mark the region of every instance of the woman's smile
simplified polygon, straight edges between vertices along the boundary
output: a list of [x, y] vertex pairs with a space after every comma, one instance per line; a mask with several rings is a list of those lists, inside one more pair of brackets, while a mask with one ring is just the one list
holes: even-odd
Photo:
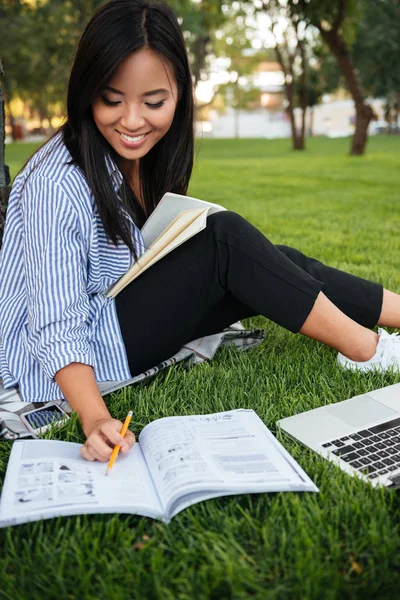
[[132, 168], [133, 164], [149, 152], [153, 147], [168, 131], [173, 121], [177, 99], [177, 87], [172, 66], [149, 48], [144, 48], [129, 55], [120, 65], [108, 83], [92, 105], [93, 118], [99, 131], [124, 161], [128, 171]]
[[128, 135], [123, 133], [116, 130], [120, 137], [121, 143], [127, 148], [131, 148], [133, 149], [138, 147], [147, 139], [150, 132], [148, 132], [144, 134], [133, 136]]

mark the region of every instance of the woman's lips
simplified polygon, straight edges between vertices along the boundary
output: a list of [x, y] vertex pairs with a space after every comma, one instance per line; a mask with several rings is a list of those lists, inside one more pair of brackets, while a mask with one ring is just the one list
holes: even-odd
[[141, 146], [146, 139], [150, 132], [137, 136], [129, 136], [120, 132], [118, 132], [122, 145], [128, 148], [136, 148], [140, 146]]

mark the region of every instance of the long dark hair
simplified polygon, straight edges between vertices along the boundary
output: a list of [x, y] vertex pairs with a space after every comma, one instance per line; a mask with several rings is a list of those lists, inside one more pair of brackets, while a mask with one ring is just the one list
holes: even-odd
[[[121, 240], [135, 253], [127, 212], [139, 226], [152, 211], [167, 191], [186, 194], [192, 170], [194, 154], [193, 107], [193, 86], [187, 53], [182, 33], [176, 17], [169, 6], [161, 0], [111, 0], [95, 12], [85, 29], [78, 46], [69, 81], [67, 104], [67, 120], [61, 129], [65, 143], [75, 162], [82, 170], [94, 195], [105, 231], [110, 240], [116, 244]], [[119, 65], [129, 54], [143, 48], [150, 48], [172, 66], [178, 89], [178, 97], [173, 121], [169, 130], [139, 162], [139, 176], [144, 206], [140, 205], [125, 176], [118, 194], [114, 188], [106, 166], [107, 153], [118, 165], [118, 156], [96, 127], [92, 114], [91, 105], [108, 84]]]

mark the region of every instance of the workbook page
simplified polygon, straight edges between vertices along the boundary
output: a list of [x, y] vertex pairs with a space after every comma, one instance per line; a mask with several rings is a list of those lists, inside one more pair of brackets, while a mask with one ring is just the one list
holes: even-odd
[[109, 475], [106, 476], [107, 463], [89, 462], [80, 457], [81, 444], [46, 440], [16, 441], [13, 445], [1, 498], [0, 511], [0, 526], [4, 526], [65, 515], [116, 512], [130, 513], [161, 518], [162, 511], [159, 499], [144, 460], [140, 446], [137, 442], [127, 455], [119, 455]]
[[142, 450], [163, 504], [165, 513], [170, 517], [191, 504], [210, 497], [234, 493], [249, 492], [302, 490], [317, 491], [316, 487], [296, 462], [273, 436], [255, 413], [250, 410], [236, 410], [207, 415], [200, 415], [159, 419], [146, 426], [140, 435]]

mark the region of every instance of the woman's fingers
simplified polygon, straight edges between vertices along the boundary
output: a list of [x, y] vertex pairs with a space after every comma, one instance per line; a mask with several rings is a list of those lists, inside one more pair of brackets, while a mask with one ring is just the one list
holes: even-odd
[[85, 460], [93, 462], [97, 459], [91, 454], [90, 450], [87, 446], [86, 444], [84, 445], [83, 445], [80, 451], [81, 456], [82, 456]]
[[100, 427], [100, 431], [103, 435], [105, 440], [110, 443], [111, 446], [120, 445], [121, 449], [128, 445], [126, 438], [128, 431], [124, 439], [121, 435], [120, 432], [122, 428], [122, 423], [117, 420], [109, 420], [102, 423]]
[[131, 449], [135, 442], [135, 436], [132, 432], [128, 430], [126, 433], [124, 440], [125, 440], [126, 444], [124, 447], [121, 447], [121, 452], [125, 454], [127, 452]]
[[133, 433], [128, 430], [124, 438], [119, 434], [122, 427], [122, 422], [113, 419], [100, 422], [92, 431], [81, 450], [81, 456], [87, 460], [92, 461], [97, 460], [101, 462], [107, 462], [110, 458], [115, 445], [119, 445], [122, 453], [128, 452], [135, 442], [135, 437]]
[[113, 448], [107, 443], [101, 435], [97, 434], [97, 435], [90, 436], [87, 440], [85, 445], [88, 449], [90, 453], [95, 459], [100, 461], [105, 462], [109, 460], [111, 456]]

